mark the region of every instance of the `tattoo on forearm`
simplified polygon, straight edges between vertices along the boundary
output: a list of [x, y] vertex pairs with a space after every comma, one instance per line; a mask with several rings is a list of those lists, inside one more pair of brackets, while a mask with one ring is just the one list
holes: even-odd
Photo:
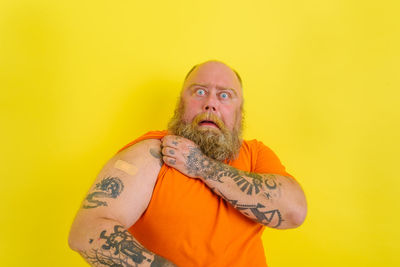
[[155, 254], [154, 256], [154, 260], [151, 264], [150, 267], [159, 267], [166, 266], [164, 267], [169, 266], [176, 266], [174, 265], [170, 262], [163, 258]]
[[[277, 182], [276, 177], [272, 174], [260, 174], [242, 171], [218, 161], [207, 157], [197, 148], [191, 148], [187, 159], [186, 164], [189, 174], [193, 174], [201, 177], [207, 180], [213, 180], [222, 183], [227, 180], [222, 180], [223, 177], [227, 177], [234, 181], [241, 191], [250, 196], [260, 194], [268, 200], [280, 195], [280, 188], [281, 184]], [[217, 193], [233, 205], [238, 210], [244, 214], [260, 223], [274, 228], [279, 227], [284, 220], [283, 219], [280, 211], [277, 209], [268, 210], [266, 206], [260, 203], [250, 205], [238, 203], [238, 200], [232, 200], [225, 196], [218, 189]], [[215, 192], [215, 186], [212, 190]]]
[[268, 189], [272, 190], [277, 188], [277, 184], [275, 180], [274, 180], [275, 178], [272, 174], [273, 178], [272, 179], [270, 178], [265, 178], [265, 184]]
[[216, 181], [223, 182], [219, 180], [223, 175], [218, 174], [224, 170], [220, 164], [217, 164], [215, 160], [210, 159], [202, 154], [201, 150], [199, 148], [191, 147], [189, 154], [187, 158], [186, 164], [189, 174], [193, 174], [196, 176], [201, 176], [205, 179], [218, 180]]
[[161, 167], [163, 164], [162, 155], [160, 151], [154, 148], [150, 148], [150, 151], [149, 151], [151, 155], [155, 158], [159, 160], [159, 163]]
[[101, 182], [96, 184], [91, 193], [88, 194], [84, 201], [83, 207], [84, 209], [95, 208], [101, 206], [108, 206], [108, 203], [105, 201], [99, 200], [105, 198], [116, 198], [120, 195], [124, 188], [124, 186], [122, 182], [119, 178], [115, 177], [106, 177]]
[[[200, 176], [207, 180], [210, 179], [224, 183], [221, 179], [223, 177], [229, 177], [235, 182], [242, 192], [244, 192], [248, 195], [259, 194], [261, 191], [272, 190], [279, 188], [274, 175], [262, 175], [254, 173], [242, 171], [207, 157], [197, 148], [191, 148], [186, 163], [189, 174], [195, 174], [196, 176]], [[267, 199], [271, 198], [271, 194], [265, 192]]]
[[132, 239], [132, 237], [128, 231], [124, 229], [124, 227], [120, 225], [114, 225], [114, 232], [107, 236], [105, 230], [100, 234], [100, 238], [106, 240], [106, 244], [102, 245], [102, 249], [112, 251], [114, 252], [114, 255], [123, 255], [129, 257], [133, 262], [138, 263], [143, 262], [146, 258], [143, 254], [145, 249], [139, 244]]
[[[240, 211], [244, 214], [260, 223], [270, 227], [275, 228], [279, 227], [284, 220], [283, 220], [280, 212], [278, 209], [268, 210], [267, 210], [265, 206], [259, 203], [255, 205], [253, 205], [239, 204], [237, 200], [231, 200], [225, 196], [219, 190], [219, 194], [230, 203], [234, 207]], [[276, 222], [274, 225], [270, 225], [274, 218], [278, 218], [276, 219]], [[266, 211], [261, 211], [264, 210]]]
[[[276, 228], [280, 226], [283, 220], [280, 211], [277, 209], [265, 211], [263, 211], [259, 210], [266, 207], [259, 203], [258, 204], [251, 207], [250, 210], [257, 220], [267, 226], [274, 228]], [[274, 218], [277, 218], [277, 221], [275, 225], [270, 225], [270, 224]]]
[[115, 225], [112, 233], [108, 234], [106, 230], [102, 231], [99, 237], [99, 240], [103, 240], [104, 244], [98, 249], [94, 249], [89, 253], [84, 253], [83, 255], [88, 262], [96, 266], [128, 267], [135, 266], [144, 262], [151, 262], [153, 257], [151, 253], [134, 240], [128, 231], [124, 229], [124, 227], [120, 225]]
[[[248, 177], [242, 175], [239, 171], [231, 167], [227, 167], [228, 171], [225, 172], [225, 176], [229, 177], [235, 181], [238, 186], [239, 186], [241, 191], [245, 192], [247, 188], [247, 195], [252, 195], [253, 193], [253, 187], [254, 189], [254, 193], [257, 194], [259, 193], [261, 188], [262, 188], [262, 179], [260, 175], [249, 173], [249, 174]], [[250, 182], [247, 178], [249, 177], [251, 178]]]
[[263, 191], [265, 196], [269, 199], [271, 198], [271, 195], [267, 190], [271, 191], [272, 190], [278, 189], [278, 185], [282, 185], [276, 182], [275, 176], [271, 174], [267, 175], [262, 175], [254, 173], [238, 170], [230, 166], [226, 166], [227, 171], [223, 175], [229, 177], [235, 181], [238, 186], [239, 186], [241, 191], [247, 193], [247, 195], [252, 195], [253, 193], [257, 194]]

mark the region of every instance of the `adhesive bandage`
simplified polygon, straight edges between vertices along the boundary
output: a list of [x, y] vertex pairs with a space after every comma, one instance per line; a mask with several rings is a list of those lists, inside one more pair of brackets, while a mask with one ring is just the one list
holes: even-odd
[[125, 161], [121, 160], [117, 160], [114, 165], [114, 167], [122, 171], [123, 171], [128, 174], [132, 175], [136, 174], [138, 170], [137, 167]]

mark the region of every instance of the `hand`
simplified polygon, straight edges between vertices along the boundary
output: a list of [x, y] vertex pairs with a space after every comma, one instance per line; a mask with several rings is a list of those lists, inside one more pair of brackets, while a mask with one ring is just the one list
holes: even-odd
[[205, 155], [204, 155], [196, 144], [190, 140], [179, 136], [171, 135], [166, 135], [162, 140], [162, 148], [161, 152], [163, 156], [163, 160], [165, 164], [176, 169], [185, 175], [194, 178], [200, 178], [200, 170], [198, 165], [199, 161], [208, 159]]

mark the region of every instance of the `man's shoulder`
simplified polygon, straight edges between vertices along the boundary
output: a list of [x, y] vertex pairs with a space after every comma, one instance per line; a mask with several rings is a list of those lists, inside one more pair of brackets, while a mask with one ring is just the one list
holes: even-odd
[[141, 168], [146, 168], [149, 166], [153, 166], [152, 168], [162, 165], [161, 144], [161, 140], [157, 139], [145, 139], [135, 143], [116, 153], [110, 160], [110, 161], [120, 165], [124, 168], [127, 163], [135, 165], [134, 169]]
[[250, 139], [248, 140], [243, 140], [243, 144], [241, 145], [243, 145], [254, 148], [265, 148], [269, 149], [269, 147], [263, 143], [264, 142], [257, 139]]
[[241, 150], [243, 150], [244, 154], [263, 153], [271, 153], [272, 152], [271, 148], [264, 144], [263, 142], [256, 139], [252, 139], [248, 140], [243, 140]]
[[251, 139], [249, 140], [243, 140], [242, 145], [242, 147], [245, 147], [251, 149], [256, 149], [261, 145], [265, 145], [262, 142], [256, 139]]
[[[139, 137], [130, 142], [117, 151], [119, 152], [118, 153], [131, 147], [136, 144], [141, 143], [144, 141], [146, 141], [145, 143], [153, 143], [158, 140], [160, 143], [160, 139], [166, 135], [167, 134], [167, 130], [162, 130], [164, 131], [150, 131]], [[148, 141], [150, 140], [155, 140], [153, 141]]]

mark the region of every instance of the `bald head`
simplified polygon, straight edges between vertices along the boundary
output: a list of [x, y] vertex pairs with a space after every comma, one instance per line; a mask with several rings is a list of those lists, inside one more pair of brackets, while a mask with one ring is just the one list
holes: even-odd
[[208, 66], [213, 65], [216, 67], [218, 66], [223, 68], [227, 68], [231, 70], [235, 75], [240, 85], [240, 89], [243, 86], [241, 78], [237, 71], [230, 67], [226, 64], [220, 61], [214, 60], [210, 60], [194, 66], [193, 66], [187, 74], [184, 81], [186, 82], [191, 74], [197, 69], [200, 67], [204, 66]]

